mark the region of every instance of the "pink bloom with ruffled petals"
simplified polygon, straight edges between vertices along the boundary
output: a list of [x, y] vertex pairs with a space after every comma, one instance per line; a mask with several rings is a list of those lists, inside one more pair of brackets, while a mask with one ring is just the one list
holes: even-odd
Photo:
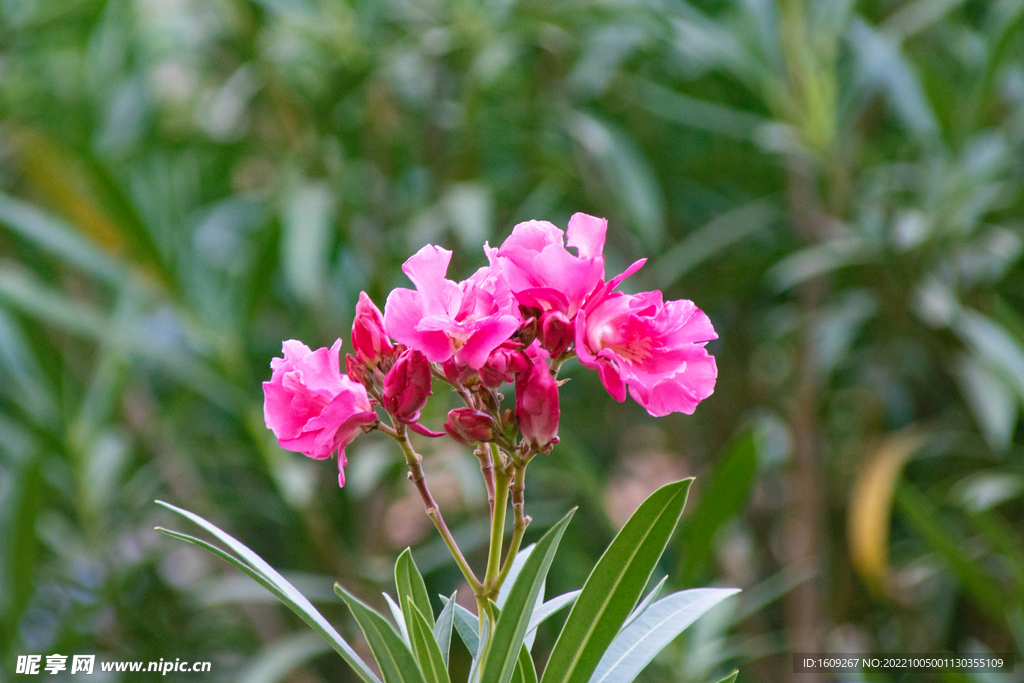
[[[604, 257], [602, 253], [607, 229], [607, 220], [576, 212], [570, 219], [566, 233], [546, 221], [528, 221], [515, 226], [511, 234], [497, 249], [485, 244], [485, 250], [492, 265], [499, 269], [519, 304], [545, 312], [555, 310], [572, 319], [590, 293], [602, 282], [604, 275]], [[577, 249], [578, 254], [574, 255], [566, 249], [566, 244]]]
[[263, 384], [265, 398], [264, 411], [266, 425], [276, 436], [281, 447], [318, 459], [325, 459], [338, 452], [339, 486], [344, 486], [345, 447], [361, 433], [363, 426], [375, 423], [377, 417], [370, 404], [365, 387], [340, 372], [339, 354], [342, 343], [340, 339], [329, 349], [321, 347], [315, 351], [296, 339], [283, 342], [283, 357], [271, 360], [272, 378]]
[[428, 244], [404, 263], [402, 270], [416, 286], [415, 290], [397, 288], [389, 294], [385, 307], [384, 318], [385, 326], [392, 338], [409, 347], [420, 351], [432, 362], [444, 362], [453, 358], [477, 370], [483, 366], [492, 351], [509, 338], [519, 325], [519, 319], [514, 312], [513, 300], [505, 284], [492, 269], [485, 267], [463, 282], [455, 282], [444, 278], [453, 252]]
[[688, 300], [663, 301], [660, 290], [633, 295], [609, 291], [623, 279], [620, 275], [588, 302], [576, 319], [575, 346], [579, 359], [585, 366], [597, 369], [604, 386], [617, 401], [624, 401], [628, 385], [630, 395], [653, 416], [664, 416], [676, 411], [692, 415], [698, 403], [712, 394], [717, 376], [716, 360], [705, 350], [705, 343], [717, 337], [708, 316]]

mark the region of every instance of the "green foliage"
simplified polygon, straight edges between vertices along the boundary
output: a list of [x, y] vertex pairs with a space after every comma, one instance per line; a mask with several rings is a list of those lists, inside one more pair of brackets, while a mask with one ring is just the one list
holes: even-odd
[[[486, 633], [490, 618], [482, 621], [454, 602], [454, 595], [448, 599], [435, 625], [449, 624], [436, 634], [417, 604], [417, 594], [423, 581], [408, 549], [399, 556], [395, 569], [397, 590], [405, 608], [394, 608], [397, 624], [408, 623], [407, 644], [381, 615], [336, 583], [335, 592], [344, 600], [361, 629], [387, 683], [450, 683], [447, 654], [453, 622], [476, 661], [470, 671], [480, 671], [480, 681], [487, 683], [537, 683], [538, 677], [525, 638], [539, 623], [571, 601], [576, 603], [555, 645], [581, 654], [582, 666], [573, 661], [567, 674], [556, 668], [554, 675], [590, 675], [588, 660], [597, 657], [600, 661], [590, 680], [594, 683], [613, 680], [631, 683], [656, 654], [706, 611], [738, 589], [697, 589], [676, 593], [652, 604], [645, 598], [621, 630], [612, 621], [623, 605], [632, 610], [640, 593], [631, 587], [643, 585], [675, 530], [692, 479], [660, 488], [641, 505], [613, 541], [581, 591], [543, 602], [543, 585], [561, 539], [576, 510], [571, 511], [543, 535], [536, 545], [519, 552], [516, 572], [510, 572], [511, 587], [500, 608], [492, 601], [489, 608], [498, 615], [492, 633]], [[165, 503], [160, 503], [205, 528], [234, 551], [238, 557], [202, 540], [163, 528], [159, 531], [203, 548], [236, 566], [274, 594], [331, 644], [367, 683], [378, 680], [351, 648], [294, 587], [243, 544], [204, 519]], [[590, 618], [592, 627], [581, 631], [579, 624]], [[611, 629], [614, 639], [603, 640], [602, 631]], [[652, 600], [663, 582], [647, 596]]]

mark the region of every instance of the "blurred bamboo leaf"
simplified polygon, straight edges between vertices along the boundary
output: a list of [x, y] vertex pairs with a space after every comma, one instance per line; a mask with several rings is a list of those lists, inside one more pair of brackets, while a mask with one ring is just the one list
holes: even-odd
[[681, 241], [667, 250], [653, 266], [656, 281], [663, 287], [669, 287], [695, 268], [718, 256], [722, 251], [761, 232], [782, 215], [772, 200], [763, 199], [747, 203], [718, 216], [690, 233]]
[[649, 248], [655, 248], [661, 244], [664, 234], [664, 207], [659, 181], [647, 157], [634, 140], [618, 127], [590, 114], [576, 112], [569, 116], [567, 123], [570, 133], [595, 161], [604, 183], [628, 218], [633, 229]]
[[867, 460], [858, 473], [852, 490], [847, 521], [851, 562], [862, 578], [871, 588], [882, 593], [887, 590], [889, 543], [893, 498], [903, 466], [909, 457], [926, 443], [926, 436], [910, 432], [901, 432], [886, 439]]
[[748, 430], [736, 436], [724, 449], [709, 477], [702, 481], [696, 508], [681, 523], [679, 538], [685, 545], [685, 553], [675, 581], [677, 585], [689, 586], [700, 580], [705, 568], [712, 558], [713, 538], [722, 525], [741, 512], [748, 501], [758, 469], [758, 452], [755, 434]]
[[[939, 513], [925, 497], [908, 484], [903, 484], [897, 489], [896, 500], [902, 514], [927, 543], [945, 562], [963, 588], [992, 619], [1004, 619], [1009, 607], [1006, 596], [998, 584], [981, 570], [974, 559], [966, 549], [967, 545], [943, 522]], [[1020, 595], [1012, 596], [1015, 600], [1020, 600]]]
[[335, 205], [329, 185], [323, 182], [306, 181], [297, 183], [285, 196], [282, 217], [284, 234], [282, 241], [282, 261], [289, 284], [296, 295], [304, 301], [313, 302], [322, 297], [327, 265]]
[[278, 683], [287, 679], [296, 668], [330, 650], [330, 645], [315, 633], [302, 632], [285, 638], [266, 647], [242, 670], [237, 679], [237, 683]]
[[111, 284], [120, 285], [126, 280], [126, 273], [122, 266], [94, 246], [93, 243], [78, 236], [73, 227], [52, 216], [47, 215], [37, 207], [7, 195], [0, 194], [0, 221], [22, 238], [30, 241], [87, 273]]

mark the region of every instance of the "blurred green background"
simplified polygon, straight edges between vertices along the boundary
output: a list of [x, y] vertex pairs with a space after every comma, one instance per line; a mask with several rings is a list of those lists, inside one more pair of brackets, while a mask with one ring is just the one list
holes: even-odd
[[[827, 681], [837, 677], [792, 674], [791, 652], [1015, 652], [1017, 673], [916, 675], [912, 681], [1024, 681], [1024, 440], [1018, 429], [1024, 390], [1024, 3], [1019, 0], [692, 0], [0, 0], [0, 681], [13, 680], [17, 654], [96, 653], [99, 660], [212, 660], [203, 681], [354, 681], [342, 662], [259, 587], [215, 559], [153, 531], [155, 525], [183, 526], [151, 502], [159, 497], [204, 515], [250, 545], [294, 580], [352, 640], [357, 632], [330, 587], [338, 579], [378, 606], [397, 553], [410, 544], [434, 594], [458, 588], [459, 574], [432, 532], [392, 445], [368, 435], [349, 447], [349, 485], [339, 491], [334, 466], [280, 450], [262, 421], [260, 385], [284, 338], [322, 347], [347, 334], [360, 289], [382, 304], [392, 286], [407, 286], [399, 264], [428, 241], [457, 250], [452, 274], [463, 278], [483, 263], [482, 241], [500, 242], [521, 219], [544, 218], [562, 226], [575, 210], [609, 218], [608, 273], [644, 255], [651, 259], [628, 286], [694, 300], [717, 326], [718, 389], [693, 415], [653, 419], [631, 401], [618, 405], [578, 363], [566, 365], [561, 443], [532, 467], [527, 496], [533, 538], [574, 503], [581, 506], [548, 580], [548, 594], [577, 588], [614, 531], [649, 491], [675, 477], [698, 476], [684, 520], [660, 570], [675, 588], [728, 584], [745, 590], [697, 623], [644, 673], [644, 681], [708, 683], [737, 666], [741, 681]], [[481, 563], [486, 502], [472, 456], [457, 447], [424, 443], [433, 489], [470, 556]], [[446, 409], [440, 386], [425, 423], [437, 428]], [[849, 675], [844, 681], [901, 681], [910, 675]], [[552, 638], [547, 630], [534, 650], [541, 662]]]

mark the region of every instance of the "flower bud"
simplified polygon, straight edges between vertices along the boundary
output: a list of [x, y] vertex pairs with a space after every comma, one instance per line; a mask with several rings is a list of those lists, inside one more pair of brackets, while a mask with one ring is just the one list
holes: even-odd
[[574, 336], [574, 326], [565, 314], [556, 310], [550, 310], [541, 317], [539, 334], [543, 347], [550, 353], [551, 357], [556, 357], [562, 354], [573, 340]]
[[359, 300], [356, 306], [356, 312], [352, 327], [352, 343], [359, 361], [368, 366], [372, 367], [378, 364], [382, 358], [393, 352], [393, 347], [385, 330], [383, 317], [380, 311], [365, 292], [360, 292]]
[[455, 440], [465, 445], [471, 445], [475, 442], [488, 441], [494, 439], [495, 425], [493, 418], [485, 412], [474, 410], [470, 408], [457, 408], [448, 412], [448, 421], [444, 426], [447, 433]]
[[492, 352], [484, 366], [479, 370], [479, 374], [484, 384], [491, 388], [496, 388], [504, 383], [511, 383], [517, 373], [524, 371], [530, 364], [516, 344], [505, 343]]
[[372, 389], [373, 385], [373, 373], [355, 357], [350, 354], [346, 354], [345, 359], [347, 373], [351, 379], [361, 384], [368, 389]]
[[449, 359], [442, 364], [442, 369], [448, 382], [456, 386], [464, 385], [472, 378], [476, 375], [473, 368], [464, 363], [460, 362], [453, 357]]
[[431, 393], [431, 374], [429, 362], [423, 354], [416, 350], [406, 350], [400, 357], [384, 379], [383, 406], [394, 418], [402, 422], [411, 423], [418, 421], [421, 411]]
[[560, 413], [558, 395], [558, 384], [552, 376], [548, 367], [546, 354], [542, 351], [531, 356], [532, 364], [527, 370], [519, 374], [516, 379], [516, 410], [522, 435], [525, 442], [538, 452], [550, 452], [551, 446], [558, 441], [557, 433]]

